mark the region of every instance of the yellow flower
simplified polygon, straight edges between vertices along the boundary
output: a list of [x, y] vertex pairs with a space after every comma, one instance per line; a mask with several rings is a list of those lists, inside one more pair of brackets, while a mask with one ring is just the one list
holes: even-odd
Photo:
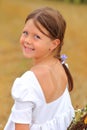
[[87, 115], [84, 120], [84, 123], [87, 124]]

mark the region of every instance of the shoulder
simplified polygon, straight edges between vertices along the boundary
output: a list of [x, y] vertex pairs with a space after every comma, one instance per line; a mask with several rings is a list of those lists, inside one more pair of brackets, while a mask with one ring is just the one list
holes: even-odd
[[39, 82], [40, 86], [43, 90], [44, 91], [48, 91], [46, 90], [50, 87], [47, 86], [50, 86], [51, 74], [50, 68], [49, 67], [45, 65], [40, 65], [42, 66], [36, 66], [31, 69], [32, 71], [35, 75]]
[[12, 97], [16, 100], [22, 101], [35, 100], [39, 97], [40, 93], [38, 85], [34, 75], [31, 71], [29, 71], [25, 72], [21, 77], [16, 78], [16, 79], [13, 84], [11, 94], [12, 92]]
[[48, 77], [49, 74], [50, 76], [50, 72], [48, 67], [46, 66], [36, 66], [32, 68], [31, 67], [31, 71], [35, 74], [38, 79], [39, 77], [39, 79]]

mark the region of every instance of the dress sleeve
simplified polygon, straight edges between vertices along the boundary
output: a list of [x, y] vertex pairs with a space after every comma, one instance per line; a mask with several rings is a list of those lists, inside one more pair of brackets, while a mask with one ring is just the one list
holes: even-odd
[[32, 124], [32, 112], [35, 107], [37, 104], [38, 102], [39, 104], [39, 98], [37, 92], [35, 88], [36, 87], [34, 83], [32, 74], [31, 73], [28, 73], [24, 74], [21, 78], [17, 78], [14, 83], [12, 89], [12, 96], [15, 102], [13, 106], [11, 116], [11, 120], [16, 123], [31, 124]]

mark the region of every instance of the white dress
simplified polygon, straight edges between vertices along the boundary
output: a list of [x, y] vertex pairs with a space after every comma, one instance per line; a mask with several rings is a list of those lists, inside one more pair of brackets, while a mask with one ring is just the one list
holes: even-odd
[[69, 93], [67, 87], [66, 88], [64, 92], [59, 98], [54, 101], [50, 103], [46, 103], [46, 101], [43, 92], [39, 83], [36, 77], [32, 71], [26, 71], [21, 77], [16, 79], [13, 85], [12, 90], [12, 97], [14, 98], [15, 102], [12, 108], [11, 114], [5, 127], [4, 130], [15, 130], [15, 123], [18, 123], [29, 124], [30, 128], [30, 130], [67, 130], [67, 128], [69, 125], [71, 121], [74, 116], [74, 110], [72, 106]]

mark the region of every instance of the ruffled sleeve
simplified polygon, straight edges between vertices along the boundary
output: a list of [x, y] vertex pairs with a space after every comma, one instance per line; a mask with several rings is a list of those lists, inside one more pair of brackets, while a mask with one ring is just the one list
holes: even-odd
[[11, 118], [12, 121], [16, 123], [32, 124], [32, 113], [33, 109], [38, 105], [36, 104], [40, 104], [40, 99], [39, 95], [40, 96], [38, 92], [37, 87], [35, 84], [35, 82], [33, 76], [31, 72], [26, 72], [21, 78], [17, 78], [14, 83], [12, 89], [12, 96], [15, 101], [15, 103], [12, 109]]

